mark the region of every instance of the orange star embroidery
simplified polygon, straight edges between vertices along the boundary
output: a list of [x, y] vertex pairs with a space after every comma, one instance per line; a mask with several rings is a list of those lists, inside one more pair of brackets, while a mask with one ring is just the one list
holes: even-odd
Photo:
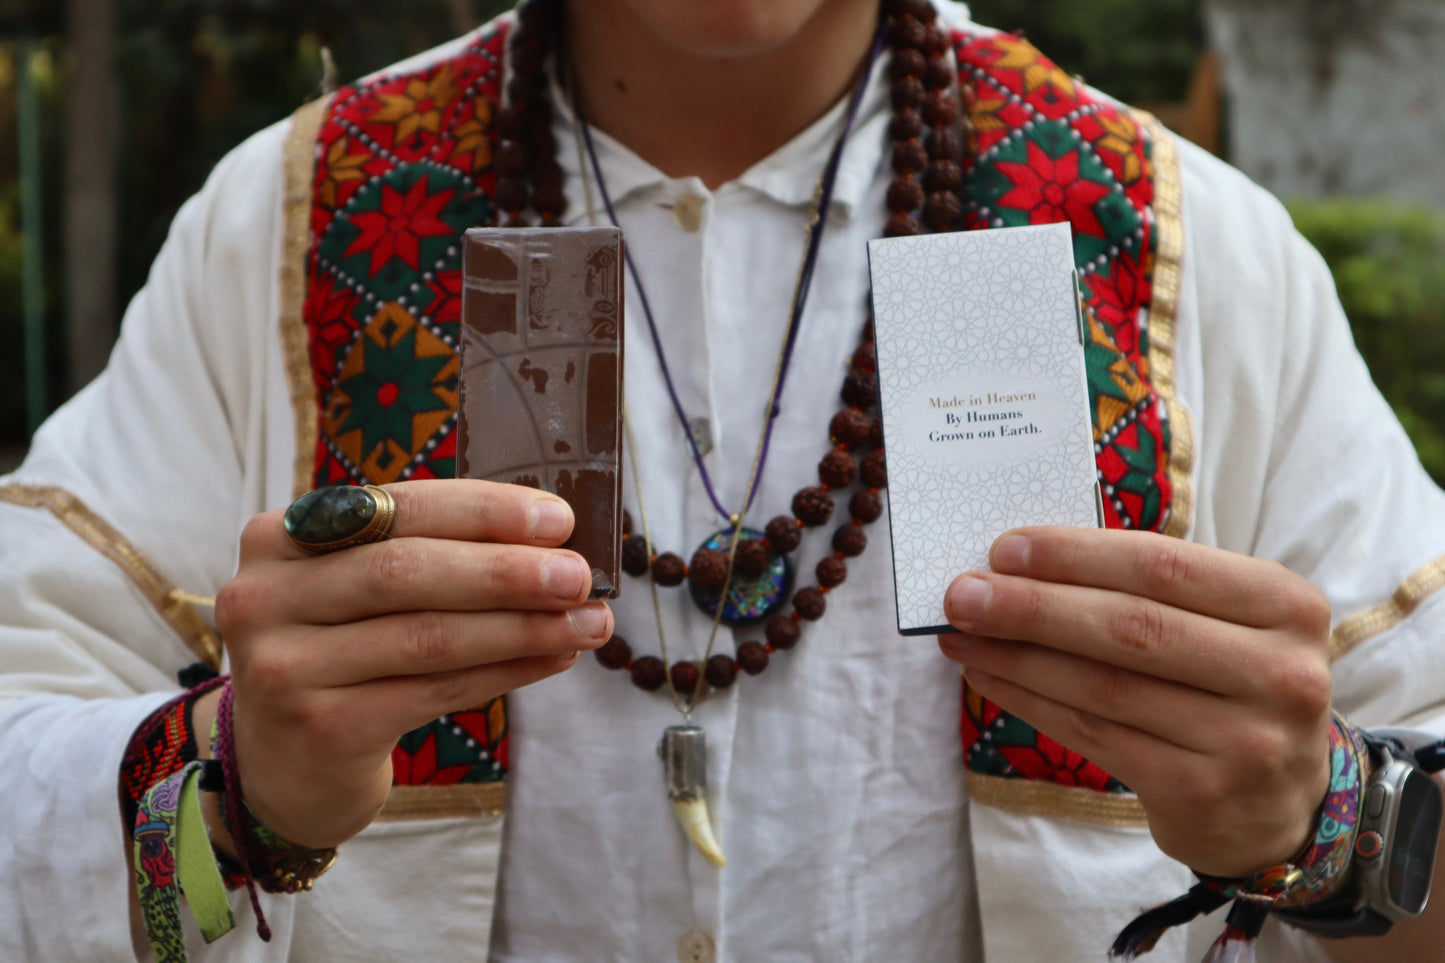
[[970, 118], [976, 130], [980, 132], [992, 130], [1006, 130], [1011, 128], [1006, 121], [999, 117], [999, 113], [1008, 103], [1007, 98], [978, 98]]
[[404, 143], [420, 130], [439, 133], [443, 109], [454, 99], [456, 93], [449, 66], [443, 65], [429, 80], [418, 77], [410, 79], [400, 93], [379, 93], [383, 106], [367, 119], [371, 121], [396, 124], [394, 143]]
[[489, 102], [485, 98], [479, 97], [473, 100], [473, 118], [455, 128], [454, 134], [457, 140], [456, 148], [451, 155], [451, 159], [466, 158], [471, 173], [475, 174], [487, 169], [491, 164], [490, 141], [488, 135], [491, 122], [491, 110]]
[[1074, 80], [1060, 69], [1044, 61], [1040, 52], [1024, 39], [1010, 35], [1002, 35], [994, 39], [994, 43], [1005, 55], [994, 63], [996, 68], [1020, 70], [1023, 75], [1025, 94], [1031, 94], [1043, 86], [1053, 86], [1060, 96], [1071, 99], [1076, 97]]
[[366, 175], [363, 169], [365, 164], [370, 160], [372, 155], [367, 152], [348, 154], [349, 139], [343, 135], [335, 141], [328, 150], [324, 165], [324, 176], [318, 187], [319, 200], [326, 209], [336, 209], [340, 188], [343, 183], [364, 179]]
[[1099, 114], [1096, 119], [1108, 132], [1095, 143], [1096, 149], [1119, 154], [1122, 160], [1122, 181], [1125, 186], [1131, 186], [1143, 176], [1143, 164], [1135, 146], [1138, 141], [1138, 128], [1124, 117], [1105, 112]]

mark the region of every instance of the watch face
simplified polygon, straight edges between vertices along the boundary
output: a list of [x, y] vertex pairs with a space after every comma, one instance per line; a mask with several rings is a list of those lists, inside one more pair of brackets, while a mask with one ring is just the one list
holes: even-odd
[[1400, 790], [1400, 799], [1392, 842], [1388, 872], [1388, 892], [1393, 903], [1412, 916], [1421, 912], [1429, 895], [1432, 871], [1441, 822], [1442, 807], [1441, 790], [1432, 778], [1416, 770], [1410, 770]]

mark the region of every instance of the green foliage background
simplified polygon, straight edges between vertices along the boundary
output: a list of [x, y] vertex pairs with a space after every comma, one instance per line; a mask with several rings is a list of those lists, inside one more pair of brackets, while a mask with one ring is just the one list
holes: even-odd
[[1321, 251], [1331, 268], [1357, 344], [1375, 380], [1413, 440], [1423, 464], [1440, 484], [1445, 484], [1445, 215], [1422, 209], [1403, 208], [1378, 202], [1341, 200], [1290, 205], [1297, 228]]

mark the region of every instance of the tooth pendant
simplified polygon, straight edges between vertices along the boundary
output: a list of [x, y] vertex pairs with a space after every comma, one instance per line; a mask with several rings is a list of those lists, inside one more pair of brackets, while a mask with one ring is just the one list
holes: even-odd
[[657, 750], [664, 763], [667, 789], [678, 823], [686, 835], [703, 855], [718, 867], [726, 867], [726, 861], [713, 829], [707, 805], [706, 790], [706, 745], [704, 731], [699, 727], [688, 725], [667, 727]]

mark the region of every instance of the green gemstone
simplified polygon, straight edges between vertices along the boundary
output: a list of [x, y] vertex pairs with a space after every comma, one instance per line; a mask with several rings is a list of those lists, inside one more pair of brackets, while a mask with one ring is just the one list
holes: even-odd
[[299, 542], [311, 545], [323, 545], [350, 537], [362, 531], [370, 522], [378, 509], [373, 495], [362, 488], [349, 486], [331, 486], [309, 492], [294, 501], [284, 514], [283, 524], [288, 535]]

